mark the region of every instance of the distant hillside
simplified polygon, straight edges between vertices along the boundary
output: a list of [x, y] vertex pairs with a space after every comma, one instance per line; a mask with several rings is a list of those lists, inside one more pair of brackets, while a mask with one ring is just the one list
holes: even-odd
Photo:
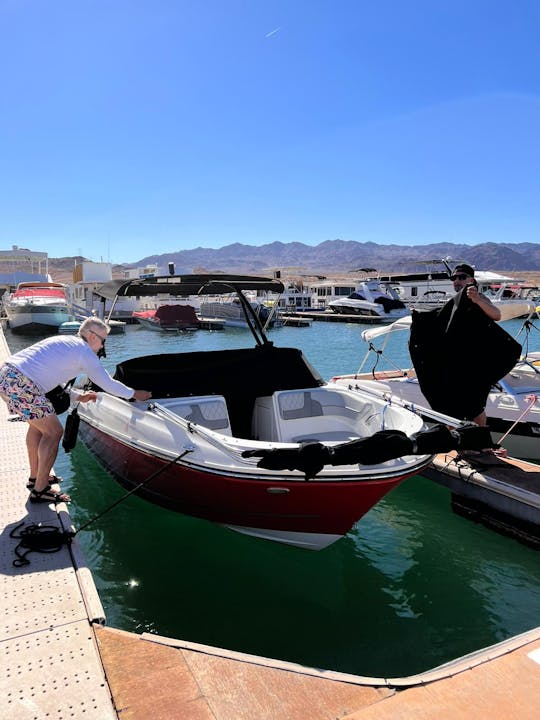
[[509, 244], [487, 243], [473, 246], [462, 244], [440, 243], [422, 246], [381, 245], [369, 242], [362, 243], [337, 239], [326, 241], [314, 247], [296, 242], [286, 244], [278, 242], [256, 247], [237, 243], [218, 249], [201, 248], [148, 256], [131, 264], [135, 266], [153, 263], [163, 266], [172, 261], [178, 267], [209, 271], [220, 271], [246, 273], [268, 273], [275, 269], [289, 270], [297, 272], [313, 272], [318, 274], [344, 272], [369, 267], [386, 272], [411, 272], [418, 268], [418, 262], [446, 257], [467, 262], [483, 270], [540, 271], [540, 244], [534, 243]]
[[[273, 243], [256, 247], [237, 243], [218, 249], [198, 248], [170, 253], [147, 256], [124, 266], [114, 266], [117, 273], [124, 267], [136, 267], [154, 263], [164, 268], [170, 262], [174, 262], [177, 272], [232, 272], [252, 274], [271, 274], [275, 269], [289, 275], [310, 274], [335, 274], [346, 273], [368, 267], [383, 272], [414, 272], [421, 268], [424, 262], [449, 257], [454, 261], [465, 261], [482, 270], [529, 273], [540, 272], [540, 244], [534, 243], [507, 244], [487, 243], [473, 246], [462, 244], [441, 243], [422, 246], [381, 245], [374, 243], [363, 243], [339, 240], [324, 241], [316, 246], [309, 246], [302, 243]], [[49, 268], [53, 279], [64, 282], [71, 282], [73, 265], [86, 259], [81, 257], [49, 258]]]

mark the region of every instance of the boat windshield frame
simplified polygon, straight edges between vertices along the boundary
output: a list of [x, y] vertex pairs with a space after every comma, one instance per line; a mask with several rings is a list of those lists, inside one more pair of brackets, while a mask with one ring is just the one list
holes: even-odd
[[185, 275], [174, 275], [156, 276], [148, 278], [137, 278], [129, 280], [120, 279], [109, 281], [92, 292], [96, 295], [113, 301], [107, 320], [111, 319], [116, 302], [121, 297], [145, 297], [161, 295], [168, 295], [174, 297], [180, 297], [212, 295], [235, 293], [238, 298], [244, 313], [248, 325], [258, 345], [264, 345], [269, 344], [264, 328], [257, 314], [242, 291], [258, 291], [275, 293], [279, 296], [284, 290], [284, 285], [280, 280], [263, 277], [221, 274], [187, 274]]

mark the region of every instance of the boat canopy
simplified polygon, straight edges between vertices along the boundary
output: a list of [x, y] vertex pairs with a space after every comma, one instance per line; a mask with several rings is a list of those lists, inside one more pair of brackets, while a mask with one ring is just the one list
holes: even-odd
[[171, 275], [127, 280], [119, 279], [110, 281], [97, 288], [94, 293], [106, 299], [112, 300], [117, 297], [150, 296], [165, 294], [172, 296], [208, 295], [216, 295], [234, 292], [238, 293], [244, 290], [270, 292], [280, 294], [285, 290], [281, 281], [275, 279], [251, 276], [218, 274], [208, 274], [202, 275], [188, 274], [186, 275]]
[[404, 331], [410, 328], [412, 320], [412, 315], [407, 315], [388, 325], [374, 327], [364, 330], [361, 334], [362, 339], [367, 342], [368, 342], [377, 337], [387, 335], [394, 332]]

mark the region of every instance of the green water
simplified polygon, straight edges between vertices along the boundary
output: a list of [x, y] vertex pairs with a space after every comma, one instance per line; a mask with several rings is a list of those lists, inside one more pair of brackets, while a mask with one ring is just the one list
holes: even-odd
[[[360, 521], [346, 537], [321, 552], [306, 551], [244, 536], [214, 525], [160, 509], [132, 496], [78, 536], [104, 605], [108, 625], [139, 633], [144, 631], [324, 668], [371, 676], [400, 676], [419, 672], [540, 625], [540, 565], [538, 552], [452, 513], [448, 491], [419, 476], [404, 482]], [[363, 350], [359, 326], [321, 323], [308, 329], [278, 329], [271, 334], [276, 345], [300, 346], [324, 376], [356, 370]], [[73, 500], [69, 511], [78, 527], [122, 496], [124, 492], [102, 469], [81, 443], [70, 455], [60, 454], [55, 466]], [[144, 353], [218, 348], [251, 343], [247, 332], [195, 333], [188, 337], [165, 336], [132, 327], [125, 336], [109, 337], [107, 365], [112, 369], [119, 358]], [[10, 348], [26, 341], [8, 337]]]

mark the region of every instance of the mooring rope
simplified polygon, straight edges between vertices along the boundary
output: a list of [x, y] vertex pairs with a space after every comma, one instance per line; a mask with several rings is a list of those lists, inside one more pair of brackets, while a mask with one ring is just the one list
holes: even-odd
[[11, 530], [10, 537], [20, 540], [15, 549], [16, 558], [13, 562], [13, 567], [22, 567], [31, 563], [26, 557], [30, 552], [51, 553], [57, 552], [65, 545], [70, 545], [74, 537], [80, 532], [84, 530], [150, 482], [167, 469], [175, 464], [191, 450], [186, 448], [180, 454], [160, 468], [109, 506], [90, 519], [75, 531], [68, 531], [62, 530], [57, 526], [38, 523], [31, 524], [16, 532], [25, 525], [24, 521]]

